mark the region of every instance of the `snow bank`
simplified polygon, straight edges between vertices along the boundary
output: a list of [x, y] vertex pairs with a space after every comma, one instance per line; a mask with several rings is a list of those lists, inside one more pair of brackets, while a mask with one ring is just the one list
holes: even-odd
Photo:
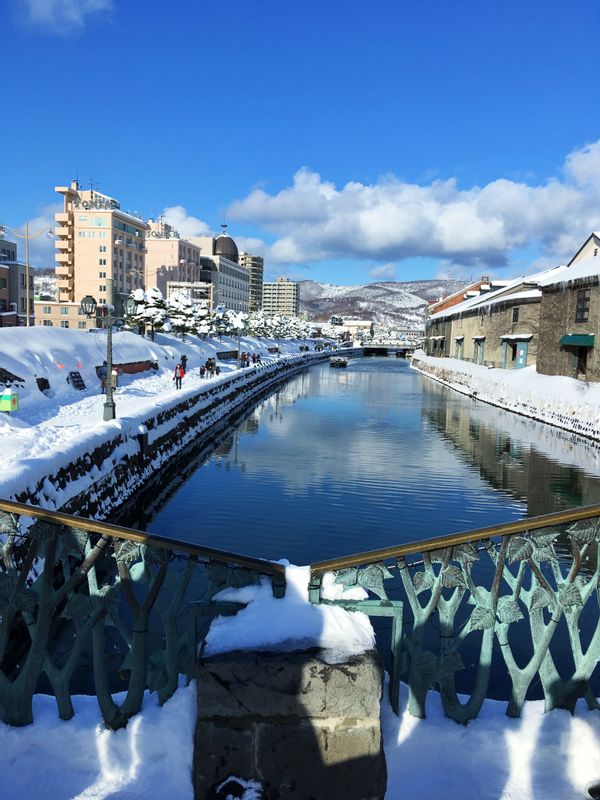
[[34, 724], [23, 728], [14, 728], [0, 723], [0, 751], [2, 755], [2, 779], [0, 783], [0, 800], [32, 800], [37, 797], [55, 800], [99, 800], [141, 798], [148, 800], [193, 800], [191, 776], [194, 728], [196, 716], [196, 692], [193, 684], [188, 687], [181, 687], [163, 707], [159, 707], [155, 696], [145, 695], [143, 711], [130, 721], [126, 729], [115, 732], [106, 729], [100, 715], [95, 697], [77, 696], [73, 698], [76, 714], [69, 722], [57, 718], [54, 698], [38, 694], [34, 699]]
[[411, 365], [415, 369], [462, 393], [499, 407], [555, 426], [592, 439], [600, 440], [600, 384], [588, 384], [568, 377], [542, 375], [536, 372], [535, 365], [517, 370], [494, 369], [451, 358], [434, 358], [417, 351]]
[[401, 716], [395, 716], [385, 698], [382, 704], [382, 726], [388, 774], [387, 800], [418, 797], [449, 800], [561, 800], [587, 797], [587, 787], [600, 778], [600, 715], [589, 710], [581, 701], [574, 716], [563, 710], [554, 710], [544, 715], [544, 701], [526, 701], [521, 719], [509, 719], [505, 714], [506, 703], [486, 699], [478, 718], [465, 727], [445, 718], [439, 694], [432, 692], [428, 694], [427, 719], [419, 720], [409, 714], [406, 708], [407, 686], [401, 685]]

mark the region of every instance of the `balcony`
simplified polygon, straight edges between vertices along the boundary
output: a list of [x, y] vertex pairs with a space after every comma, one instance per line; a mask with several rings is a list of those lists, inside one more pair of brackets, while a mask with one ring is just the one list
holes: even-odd
[[55, 229], [55, 236], [72, 238], [72, 232], [70, 228], [65, 226], [57, 226]]
[[67, 212], [60, 212], [55, 214], [55, 222], [60, 223], [67, 224], [72, 223], [73, 219], [72, 214]]
[[72, 278], [73, 274], [71, 268], [67, 266], [61, 266], [56, 267], [55, 271], [56, 277], [60, 279], [63, 278]]
[[57, 250], [66, 251], [72, 251], [72, 243], [68, 240], [55, 240], [55, 246]]
[[60, 264], [69, 264], [73, 262], [73, 253], [68, 253], [56, 252], [56, 262]]

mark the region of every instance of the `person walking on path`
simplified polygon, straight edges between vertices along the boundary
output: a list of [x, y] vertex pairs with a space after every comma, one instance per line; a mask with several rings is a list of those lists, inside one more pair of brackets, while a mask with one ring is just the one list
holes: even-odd
[[108, 361], [104, 360], [102, 365], [97, 368], [97, 374], [100, 381], [101, 389], [101, 393], [104, 394], [106, 393], [107, 369], [107, 362]]
[[176, 389], [180, 389], [182, 384], [182, 379], [184, 376], [185, 372], [181, 364], [179, 362], [175, 368], [174, 376], [173, 379], [175, 382]]
[[183, 354], [180, 358], [180, 363], [184, 373], [184, 375], [187, 370], [187, 362], [188, 358], [187, 355]]

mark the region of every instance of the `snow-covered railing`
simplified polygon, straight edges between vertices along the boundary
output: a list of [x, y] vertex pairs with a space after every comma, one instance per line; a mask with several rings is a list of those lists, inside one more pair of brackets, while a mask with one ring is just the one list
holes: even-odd
[[[181, 674], [194, 677], [198, 649], [214, 616], [235, 614], [244, 604], [220, 601], [216, 595], [225, 588], [257, 583], [263, 574], [270, 578], [275, 597], [285, 595], [285, 568], [280, 564], [165, 538], [102, 522], [0, 499], [0, 719], [11, 725], [25, 725], [33, 721], [32, 702], [34, 693], [52, 688], [61, 718], [70, 719], [74, 714], [70, 685], [76, 683], [78, 691], [95, 692], [106, 725], [116, 730], [141, 709], [145, 689], [157, 692], [162, 703], [176, 691]], [[121, 700], [116, 699], [116, 692], [124, 692]]]
[[[372, 616], [390, 616], [394, 619], [391, 637], [391, 703], [397, 712], [401, 679], [408, 685], [408, 710], [416, 717], [425, 717], [427, 692], [438, 688], [446, 715], [463, 724], [477, 716], [487, 695], [508, 700], [507, 715], [519, 716], [525, 700], [542, 687], [546, 710], [563, 707], [572, 711], [578, 698], [584, 698], [590, 709], [600, 709], [591, 681], [600, 657], [600, 504], [311, 564], [310, 600], [314, 603], [331, 603]], [[351, 599], [328, 601], [322, 598], [323, 575], [333, 571], [336, 583], [352, 588]]]

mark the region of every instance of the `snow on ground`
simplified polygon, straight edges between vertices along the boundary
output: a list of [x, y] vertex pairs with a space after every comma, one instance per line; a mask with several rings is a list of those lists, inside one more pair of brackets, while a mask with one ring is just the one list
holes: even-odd
[[[401, 715], [392, 714], [385, 686], [382, 704], [382, 726], [388, 774], [387, 800], [423, 797], [448, 800], [563, 800], [586, 797], [586, 787], [600, 777], [600, 715], [579, 705], [574, 716], [562, 710], [543, 714], [543, 701], [526, 702], [521, 720], [505, 717], [506, 703], [486, 700], [479, 717], [466, 727], [444, 718], [439, 696], [430, 691], [425, 721], [410, 716], [406, 709], [406, 686], [401, 686]], [[0, 723], [0, 751], [3, 755], [0, 800], [47, 798], [54, 800], [192, 800], [191, 769], [196, 694], [194, 686], [182, 688], [160, 709], [154, 696], [146, 696], [143, 711], [129, 722], [127, 729], [114, 733], [103, 728], [95, 697], [74, 697], [76, 716], [68, 722], [58, 719], [53, 698], [37, 696], [34, 703], [34, 725], [15, 729]], [[250, 605], [235, 617], [221, 618], [213, 624], [209, 640], [211, 653], [233, 648], [236, 644], [264, 649], [288, 649], [293, 646], [323, 646], [336, 653], [372, 646], [373, 634], [368, 618], [330, 607], [311, 608], [307, 595], [308, 568], [287, 566], [288, 590], [284, 599], [274, 600], [267, 584], [228, 592], [227, 599], [246, 600]], [[326, 588], [327, 597], [361, 597], [361, 589], [346, 590], [328, 580]], [[254, 789], [243, 797], [261, 797]]]
[[568, 377], [543, 375], [536, 372], [535, 366], [518, 369], [495, 369], [451, 358], [438, 358], [427, 356], [421, 351], [417, 351], [411, 365], [417, 369], [462, 393], [473, 396], [480, 400], [594, 439], [600, 439], [600, 384], [588, 383]]
[[407, 687], [401, 686], [401, 715], [396, 716], [387, 702], [382, 702], [382, 725], [388, 774], [387, 800], [422, 797], [434, 800], [574, 800], [587, 797], [587, 787], [600, 779], [600, 713], [588, 711], [582, 702], [573, 717], [566, 711], [556, 710], [543, 714], [544, 701], [527, 701], [520, 719], [510, 719], [505, 715], [506, 703], [486, 699], [478, 718], [464, 727], [444, 717], [439, 694], [429, 692], [426, 720], [419, 720], [409, 715], [406, 709]]

